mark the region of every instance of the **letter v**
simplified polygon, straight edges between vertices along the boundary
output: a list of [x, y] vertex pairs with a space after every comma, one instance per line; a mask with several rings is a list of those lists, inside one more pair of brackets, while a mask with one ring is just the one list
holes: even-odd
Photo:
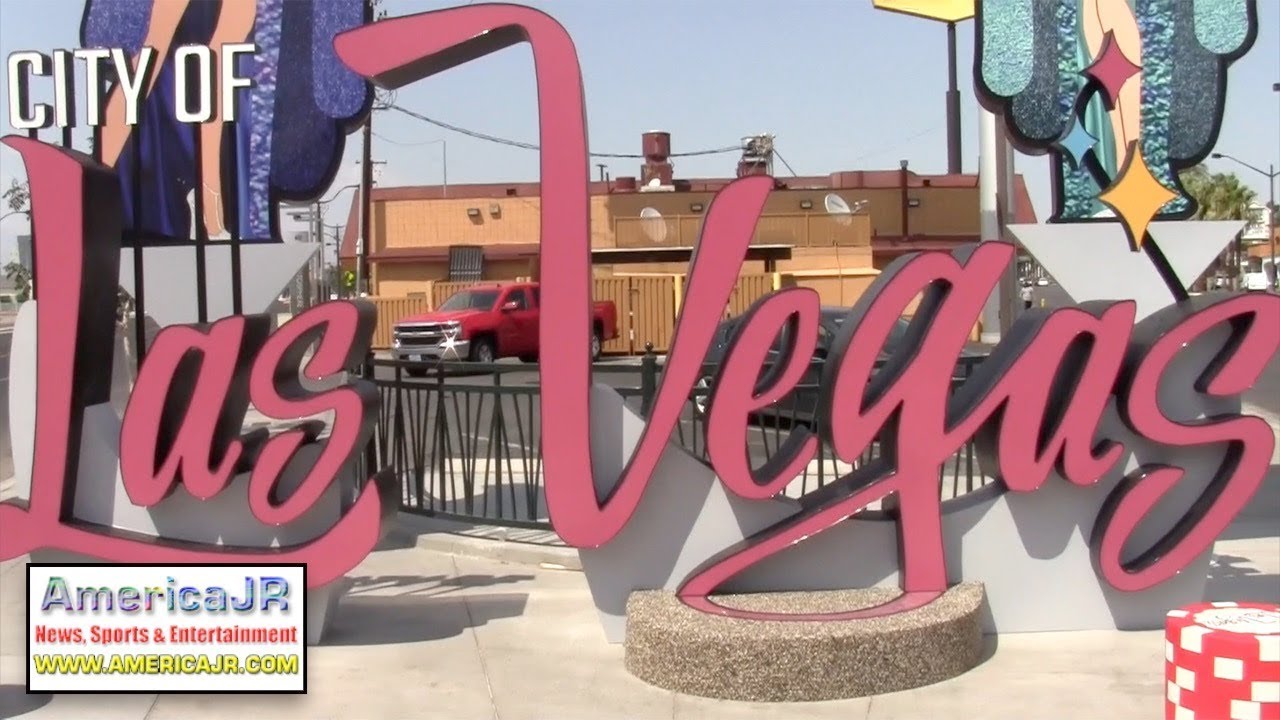
[[684, 305], [650, 426], [610, 497], [601, 504], [596, 495], [588, 439], [590, 435], [590, 233], [587, 137], [581, 73], [573, 43], [566, 30], [547, 14], [527, 7], [494, 4], [462, 7], [390, 19], [340, 34], [335, 41], [336, 52], [356, 72], [391, 90], [525, 41], [531, 45], [537, 86], [541, 157], [541, 310], [554, 321], [541, 323], [540, 346], [558, 348], [556, 363], [542, 365], [540, 378], [543, 397], [556, 399], [542, 404], [544, 476], [549, 515], [557, 532], [570, 546], [595, 547], [608, 542], [623, 528], [638, 505], [643, 490], [679, 415], [672, 409], [685, 401], [726, 303], [773, 180], [760, 176], [736, 181], [720, 193], [709, 212], [702, 236], [713, 239], [697, 248]]
[[[773, 181], [770, 177], [757, 176], [736, 180], [720, 192], [711, 204], [692, 261], [684, 299], [660, 385], [638, 445], [608, 497], [600, 502], [596, 495], [590, 445], [582, 440], [590, 437], [590, 364], [571, 360], [590, 357], [585, 347], [570, 351], [569, 363], [557, 362], [552, 373], [545, 364], [540, 372], [544, 398], [557, 399], [542, 404], [544, 479], [549, 513], [556, 531], [567, 543], [580, 547], [597, 547], [606, 543], [622, 530], [635, 510], [687, 402], [735, 284]], [[542, 347], [563, 347], [561, 323], [542, 322]], [[564, 289], [555, 266], [545, 268], [542, 278], [544, 302], [552, 288]], [[589, 297], [584, 294], [568, 299], [589, 307]]]

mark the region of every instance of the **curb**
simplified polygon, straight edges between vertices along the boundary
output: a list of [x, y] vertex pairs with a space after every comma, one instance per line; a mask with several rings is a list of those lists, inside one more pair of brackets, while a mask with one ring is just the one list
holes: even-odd
[[[389, 539], [402, 545], [456, 556], [493, 561], [509, 564], [541, 567], [560, 570], [582, 571], [581, 561], [577, 549], [560, 544], [552, 532], [482, 525], [402, 513], [397, 514], [396, 525], [389, 533]], [[551, 537], [555, 544], [520, 540], [521, 536]]]

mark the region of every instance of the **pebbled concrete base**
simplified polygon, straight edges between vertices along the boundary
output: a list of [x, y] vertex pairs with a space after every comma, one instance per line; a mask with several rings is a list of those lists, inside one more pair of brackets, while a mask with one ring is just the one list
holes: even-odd
[[[942, 597], [921, 609], [880, 618], [832, 622], [744, 620], [706, 613], [689, 608], [670, 591], [640, 591], [629, 596], [624, 663], [631, 674], [661, 688], [696, 696], [742, 701], [769, 702], [821, 701], [876, 695], [929, 685], [953, 678], [977, 666], [983, 654], [981, 611], [986, 597], [980, 583], [963, 583], [950, 588]], [[891, 600], [901, 592], [890, 587], [833, 591], [764, 593], [718, 596], [719, 603], [735, 608], [788, 613], [824, 613], [874, 606]]]

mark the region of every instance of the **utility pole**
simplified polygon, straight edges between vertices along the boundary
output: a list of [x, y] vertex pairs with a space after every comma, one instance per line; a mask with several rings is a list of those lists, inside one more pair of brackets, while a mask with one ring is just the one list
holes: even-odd
[[873, 6], [878, 9], [945, 23], [947, 35], [948, 67], [948, 87], [945, 97], [947, 140], [947, 166], [949, 175], [962, 173], [961, 107], [958, 80], [957, 23], [975, 17], [974, 2], [943, 2], [939, 0], [926, 4], [916, 0], [873, 0]]
[[958, 70], [956, 22], [952, 21], [947, 23], [948, 71], [949, 83], [946, 95], [946, 124], [947, 130], [948, 174], [962, 174], [962, 150], [960, 93], [958, 87]]
[[[312, 238], [320, 247], [320, 254], [323, 255], [323, 225], [322, 206], [318, 201], [312, 205], [311, 210], [312, 225], [311, 234]], [[316, 298], [314, 289], [309, 288], [308, 306], [314, 306]]]
[[[372, 122], [375, 108], [371, 107], [362, 131], [360, 195], [358, 205], [358, 223], [356, 229], [357, 248], [356, 277], [356, 296], [361, 297], [368, 294], [368, 241], [371, 224], [370, 219], [372, 182], [373, 182], [371, 149], [372, 139]], [[376, 9], [379, 0], [365, 0], [371, 17], [374, 21], [378, 20]]]
[[339, 250], [341, 243], [341, 226], [333, 226], [333, 245], [335, 260], [333, 265], [326, 264], [326, 297], [333, 296], [341, 296], [341, 266], [339, 260]]
[[[1280, 207], [1277, 203], [1275, 196], [1275, 186], [1277, 181], [1274, 166], [1270, 166], [1271, 170], [1271, 182], [1269, 187], [1270, 203], [1270, 225], [1271, 235], [1269, 239], [1272, 268], [1272, 279], [1271, 283], [1273, 291], [1280, 293], [1280, 265], [1277, 265], [1277, 234], [1280, 230], [1280, 218], [1276, 217], [1280, 214]], [[1280, 99], [1280, 82], [1275, 82], [1272, 88], [1277, 94]]]
[[358, 297], [366, 295], [368, 291], [367, 285], [368, 277], [368, 239], [370, 224], [371, 197], [372, 183], [371, 133], [372, 111], [364, 126], [362, 135], [361, 170], [358, 222], [356, 230], [357, 234], [356, 292]]

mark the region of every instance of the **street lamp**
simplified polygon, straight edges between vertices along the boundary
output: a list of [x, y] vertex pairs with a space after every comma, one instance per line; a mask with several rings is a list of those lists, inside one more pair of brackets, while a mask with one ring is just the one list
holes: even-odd
[[1280, 171], [1276, 170], [1274, 165], [1269, 165], [1268, 170], [1264, 170], [1249, 163], [1227, 154], [1215, 152], [1211, 154], [1211, 158], [1230, 160], [1246, 168], [1254, 171], [1266, 177], [1268, 181], [1269, 198], [1268, 202], [1269, 220], [1268, 224], [1270, 255], [1273, 277], [1271, 283], [1273, 290], [1280, 290], [1280, 267], [1276, 266], [1277, 250], [1277, 215], [1280, 214], [1280, 209], [1277, 205], [1275, 190], [1277, 177], [1280, 177]]
[[946, 95], [946, 107], [948, 162], [948, 174], [958, 174], [962, 172], [961, 128], [961, 108], [958, 81], [958, 67], [956, 31], [956, 24], [975, 16], [975, 0], [873, 0], [874, 8], [946, 23], [948, 52], [948, 89]]
[[334, 201], [338, 195], [350, 189], [357, 189], [361, 186], [357, 183], [352, 183], [342, 187], [337, 190], [328, 198], [317, 202], [320, 205], [324, 205]]
[[312, 302], [323, 302], [327, 297], [324, 292], [323, 277], [325, 270], [324, 231], [327, 226], [324, 222], [324, 211], [326, 206], [336, 200], [346, 190], [359, 188], [358, 184], [353, 183], [342, 187], [333, 192], [328, 198], [305, 205], [297, 205], [293, 207], [306, 207], [305, 211], [291, 212], [290, 216], [293, 220], [308, 223], [308, 237], [320, 246], [318, 256], [308, 263], [307, 275], [299, 280], [304, 283], [300, 291], [295, 285], [296, 292], [291, 293], [291, 310], [296, 311], [296, 296], [300, 297], [305, 296], [308, 304]]
[[[294, 207], [307, 207], [307, 212], [291, 212], [290, 217], [296, 221], [308, 223], [308, 234], [312, 241], [321, 244], [320, 260], [321, 268], [319, 272], [323, 273], [323, 244], [325, 223], [324, 222], [324, 210], [327, 205], [337, 200], [338, 196], [348, 190], [357, 189], [361, 186], [357, 183], [352, 183], [335, 190], [328, 198], [316, 201], [307, 205], [299, 205]], [[314, 276], [316, 272], [313, 266], [311, 271]]]

